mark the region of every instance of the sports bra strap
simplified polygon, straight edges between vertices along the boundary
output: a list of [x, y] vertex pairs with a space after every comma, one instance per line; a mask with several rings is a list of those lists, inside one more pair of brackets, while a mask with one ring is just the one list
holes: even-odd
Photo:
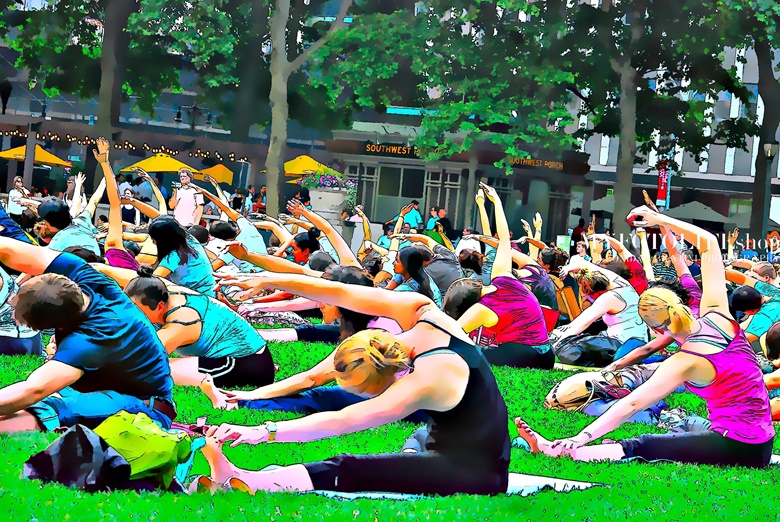
[[413, 358], [412, 361], [414, 361], [420, 358], [428, 356], [433, 354], [434, 355], [438, 353], [446, 353], [455, 355], [459, 355], [455, 351], [447, 347], [439, 347], [428, 351]]
[[[190, 308], [194, 310], [198, 313], [195, 309], [185, 304], [176, 306], [169, 310], [165, 313], [163, 318], [167, 323], [174, 324], [179, 324], [184, 326], [188, 326], [197, 324], [203, 322], [203, 318], [199, 316], [198, 320], [188, 321], [172, 320], [168, 321], [167, 319], [170, 315], [179, 310], [183, 308]], [[192, 294], [188, 294], [180, 292], [169, 292], [170, 294], [175, 295], [184, 295], [185, 297]]]
[[417, 322], [428, 324], [441, 331], [447, 334], [448, 335], [453, 336], [449, 332], [442, 327], [436, 323], [427, 319], [421, 319]]

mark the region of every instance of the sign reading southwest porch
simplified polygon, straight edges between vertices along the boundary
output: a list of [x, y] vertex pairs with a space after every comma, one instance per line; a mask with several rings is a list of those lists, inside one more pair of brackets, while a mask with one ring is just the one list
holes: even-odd
[[509, 160], [511, 165], [519, 167], [538, 167], [556, 170], [563, 170], [564, 166], [563, 161], [544, 160], [531, 157], [529, 158], [522, 158], [510, 157]]
[[416, 158], [418, 150], [414, 147], [400, 144], [378, 144], [370, 142], [366, 142], [364, 146], [364, 152], [367, 154], [384, 156]]

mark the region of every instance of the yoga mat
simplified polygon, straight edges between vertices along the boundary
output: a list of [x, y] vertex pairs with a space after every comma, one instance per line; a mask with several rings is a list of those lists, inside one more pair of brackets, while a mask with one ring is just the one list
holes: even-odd
[[[529, 496], [548, 489], [561, 493], [565, 493], [575, 490], [584, 490], [592, 487], [603, 486], [602, 484], [583, 482], [540, 476], [514, 473], [510, 473], [507, 495], [519, 495], [523, 497]], [[403, 501], [424, 499], [424, 495], [403, 494], [399, 493], [367, 492], [348, 493], [323, 490], [308, 492], [339, 500], [369, 499]]]

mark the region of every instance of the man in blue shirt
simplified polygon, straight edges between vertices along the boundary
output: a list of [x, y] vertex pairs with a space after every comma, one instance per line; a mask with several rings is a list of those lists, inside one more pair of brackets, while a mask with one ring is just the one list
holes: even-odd
[[122, 410], [132, 413], [143, 412], [167, 429], [176, 415], [172, 399], [173, 384], [167, 354], [151, 324], [114, 281], [98, 272], [78, 257], [0, 237], [0, 262], [19, 272], [36, 275], [20, 288], [13, 300], [15, 321], [37, 330], [54, 329], [57, 348], [53, 357], [22, 381], [0, 389], [0, 432], [45, 431], [81, 424], [94, 428], [106, 418]]
[[393, 219], [392, 224], [402, 218], [404, 223], [409, 225], [410, 229], [421, 229], [423, 223], [423, 219], [419, 210], [419, 201], [415, 200], [412, 200], [409, 206], [403, 208], [399, 214]]
[[48, 197], [38, 206], [38, 213], [41, 220], [36, 229], [40, 238], [45, 241], [52, 250], [63, 251], [69, 247], [77, 246], [88, 249], [100, 257], [101, 253], [95, 237], [97, 231], [92, 224], [92, 214], [93, 208], [92, 203], [75, 218], [71, 218], [70, 209], [65, 201], [56, 197]]
[[0, 204], [0, 235], [4, 237], [11, 238], [31, 244], [33, 244], [32, 240], [7, 213], [4, 207]]

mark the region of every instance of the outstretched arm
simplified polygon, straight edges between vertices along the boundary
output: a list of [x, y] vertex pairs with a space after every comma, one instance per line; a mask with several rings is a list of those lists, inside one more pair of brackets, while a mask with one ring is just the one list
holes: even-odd
[[298, 200], [291, 200], [288, 204], [287, 209], [294, 214], [298, 214], [307, 220], [324, 233], [326, 237], [334, 248], [339, 258], [339, 264], [346, 266], [352, 266], [362, 268], [362, 266], [343, 238], [328, 221], [304, 206]]
[[320, 277], [322, 272], [315, 271], [309, 268], [279, 257], [257, 253], [249, 252], [243, 244], [239, 243], [232, 243], [229, 248], [229, 253], [239, 260], [246, 261], [271, 272], [297, 274], [315, 277]]
[[221, 284], [225, 286], [237, 286], [255, 291], [270, 289], [281, 290], [316, 301], [357, 311], [368, 315], [386, 317], [396, 320], [404, 330], [412, 328], [424, 313], [433, 314], [438, 310], [446, 324], [451, 320], [426, 297], [416, 292], [391, 292], [384, 289], [344, 284], [323, 279], [301, 275], [264, 273], [255, 278], [244, 280], [223, 280]]
[[711, 310], [717, 310], [728, 316], [729, 312], [729, 302], [726, 290], [725, 266], [719, 248], [717, 238], [712, 234], [700, 228], [688, 223], [653, 211], [646, 207], [639, 207], [630, 212], [627, 220], [635, 226], [664, 226], [673, 231], [684, 236], [689, 241], [696, 245], [701, 255], [702, 285], [702, 295], [700, 308], [702, 317]]
[[225, 213], [230, 220], [236, 221], [243, 216], [233, 209], [229, 207], [229, 205], [224, 202], [218, 197], [206, 190], [200, 187], [193, 184], [192, 186], [194, 187], [196, 191], [214, 203], [221, 211]]
[[[512, 261], [518, 265], [519, 269], [521, 269], [528, 265], [538, 265], [537, 261], [532, 258], [528, 255], [513, 249], [511, 249]], [[495, 248], [499, 246], [499, 240], [495, 238], [487, 236], [472, 236], [484, 243]]]
[[168, 209], [164, 198], [159, 188], [148, 173], [142, 169], [136, 167], [136, 173], [145, 180], [149, 184], [158, 203], [158, 209], [161, 215], [167, 215]]
[[132, 205], [145, 215], [151, 219], [153, 219], [163, 214], [153, 207], [134, 198], [127, 198], [121, 197], [122, 202], [126, 201], [128, 203]]
[[35, 246], [25, 242], [5, 237], [0, 237], [0, 262], [9, 268], [18, 272], [32, 276], [42, 275], [51, 263], [61, 254], [61, 252]]

